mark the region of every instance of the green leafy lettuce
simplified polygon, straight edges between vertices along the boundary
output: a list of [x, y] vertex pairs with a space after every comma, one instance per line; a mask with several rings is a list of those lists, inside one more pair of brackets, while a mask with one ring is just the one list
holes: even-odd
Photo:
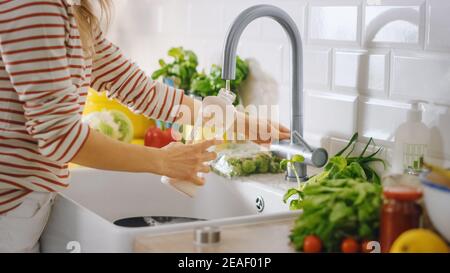
[[322, 240], [325, 251], [332, 252], [339, 251], [340, 244], [343, 239], [350, 236], [356, 239], [365, 239], [370, 240], [378, 238], [379, 218], [381, 202], [381, 185], [360, 179], [353, 179], [345, 178], [343, 179], [336, 179], [326, 180], [316, 183], [306, 185], [301, 193], [302, 198], [295, 201], [297, 208], [303, 209], [303, 212], [296, 221], [290, 236], [291, 241], [297, 250], [302, 250], [305, 237], [309, 235], [316, 235]]

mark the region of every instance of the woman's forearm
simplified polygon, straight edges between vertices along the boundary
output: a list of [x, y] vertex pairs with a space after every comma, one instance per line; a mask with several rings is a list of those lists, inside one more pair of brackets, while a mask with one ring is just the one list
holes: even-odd
[[71, 162], [84, 166], [99, 169], [132, 172], [149, 172], [159, 174], [161, 174], [162, 165], [164, 155], [161, 150], [138, 145], [129, 144], [115, 140], [91, 129], [88, 137], [85, 143], [80, 150], [72, 160]]
[[167, 176], [172, 178], [190, 182], [201, 185], [205, 182], [198, 174], [200, 172], [204, 173], [209, 172], [209, 168], [205, 163], [216, 158], [216, 153], [207, 151], [212, 146], [220, 143], [216, 141], [206, 141], [191, 145], [187, 145], [177, 142], [172, 143], [161, 149], [156, 149], [139, 145], [123, 143], [103, 135], [92, 129], [85, 143], [71, 162], [88, 167], [106, 170], [133, 172], [144, 172]]

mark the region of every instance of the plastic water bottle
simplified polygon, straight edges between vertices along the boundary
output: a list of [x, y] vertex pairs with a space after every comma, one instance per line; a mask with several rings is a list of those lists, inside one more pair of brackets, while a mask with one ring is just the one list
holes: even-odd
[[[235, 119], [235, 109], [232, 103], [236, 100], [236, 95], [228, 89], [221, 89], [218, 95], [205, 97], [202, 102], [202, 107], [196, 121], [188, 138], [187, 143], [192, 143], [198, 140], [203, 140], [204, 117], [214, 117], [211, 121], [213, 124], [214, 133], [216, 138], [222, 138], [224, 134], [229, 131], [233, 124]], [[162, 177], [161, 183], [162, 182], [171, 186], [180, 192], [192, 198], [195, 197], [196, 193], [200, 186], [193, 184], [192, 182], [174, 179], [167, 177]], [[198, 177], [203, 177], [204, 173], [198, 173]], [[217, 114], [221, 114], [220, 118]]]

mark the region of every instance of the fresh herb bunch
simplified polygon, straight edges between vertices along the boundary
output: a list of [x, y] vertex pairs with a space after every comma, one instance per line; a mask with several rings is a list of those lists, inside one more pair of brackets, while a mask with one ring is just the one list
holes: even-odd
[[299, 205], [302, 195], [302, 188], [308, 184], [312, 184], [334, 179], [359, 179], [362, 181], [367, 181], [376, 184], [381, 184], [381, 180], [380, 177], [370, 164], [380, 162], [385, 168], [386, 166], [385, 160], [375, 157], [383, 149], [380, 147], [374, 152], [368, 155], [366, 153], [369, 146], [374, 143], [372, 138], [368, 141], [361, 153], [357, 156], [351, 156], [358, 142], [358, 133], [355, 133], [352, 137], [347, 145], [340, 151], [332, 157], [329, 160], [324, 169], [324, 171], [312, 177], [306, 182], [303, 185], [296, 188], [289, 189], [284, 196], [284, 203], [292, 196], [297, 195], [299, 198], [290, 200], [290, 207], [292, 210], [301, 209]]
[[161, 68], [155, 71], [152, 75], [152, 79], [156, 80], [161, 77], [172, 78], [176, 86], [184, 90], [189, 90], [191, 83], [192, 79], [197, 72], [198, 60], [197, 55], [192, 51], [183, 49], [183, 47], [173, 47], [168, 52], [168, 56], [173, 58], [173, 62], [167, 63], [162, 59], [159, 60], [159, 64]]
[[[221, 88], [225, 88], [225, 80], [222, 79], [222, 67], [213, 64], [208, 75], [204, 72], [196, 74], [192, 80], [190, 88], [191, 92], [195, 95], [201, 96], [202, 97], [213, 96], [217, 95]], [[235, 92], [246, 78], [248, 77], [249, 71], [249, 67], [246, 61], [242, 60], [238, 55], [236, 61], [236, 75], [235, 80], [231, 80], [231, 90]]]
[[[380, 147], [374, 152], [368, 155], [366, 155], [367, 150], [371, 144], [375, 145], [373, 138], [370, 138], [359, 156], [350, 156], [355, 149], [358, 139], [358, 133], [355, 133], [352, 137], [347, 145], [333, 157], [325, 167], [325, 173], [324, 177], [318, 177], [314, 179], [322, 179], [326, 178], [330, 179], [347, 178], [359, 178], [378, 184], [382, 183], [380, 177], [375, 170], [371, 167], [371, 163], [377, 162], [383, 164], [383, 167], [386, 168], [386, 164], [384, 160], [376, 157], [376, 155], [383, 149]], [[346, 151], [351, 147], [350, 151]]]
[[305, 237], [309, 235], [315, 235], [319, 237], [324, 244], [324, 251], [333, 252], [339, 251], [339, 247], [342, 240], [347, 237], [364, 240], [372, 240], [378, 238], [379, 222], [379, 218], [381, 203], [381, 185], [374, 183], [368, 182], [362, 179], [355, 179], [347, 178], [345, 179], [332, 179], [306, 185], [300, 193], [301, 198], [298, 202], [298, 208], [303, 209], [303, 212], [296, 221], [290, 236], [291, 241], [297, 250], [302, 250]]

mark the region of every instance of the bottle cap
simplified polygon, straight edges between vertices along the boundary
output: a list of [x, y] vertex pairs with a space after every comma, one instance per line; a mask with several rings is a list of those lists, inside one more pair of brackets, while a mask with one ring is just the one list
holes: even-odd
[[422, 120], [422, 112], [421, 103], [423, 103], [423, 101], [412, 101], [411, 103], [411, 107], [408, 112], [407, 115], [407, 120], [411, 122], [421, 122]]
[[219, 92], [218, 97], [219, 97], [225, 100], [229, 104], [233, 104], [236, 98], [236, 94], [232, 92], [231, 91], [224, 88], [222, 88]]

